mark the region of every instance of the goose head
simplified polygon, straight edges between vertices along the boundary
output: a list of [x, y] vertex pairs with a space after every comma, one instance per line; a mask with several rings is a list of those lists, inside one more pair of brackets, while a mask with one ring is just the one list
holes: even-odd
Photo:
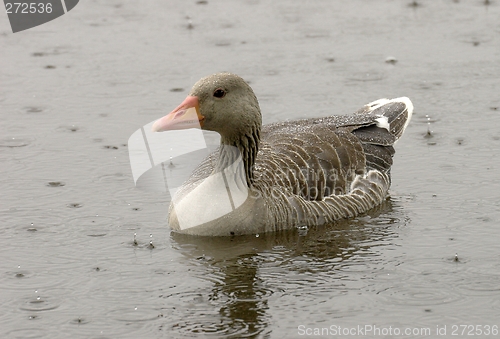
[[217, 73], [201, 79], [194, 85], [186, 99], [170, 113], [153, 124], [152, 129], [155, 132], [193, 128], [198, 128], [218, 132], [221, 136], [221, 143], [237, 147], [241, 139], [259, 132], [262, 124], [262, 119], [258, 101], [251, 87], [239, 76], [229, 73]]
[[229, 152], [236, 147], [243, 159], [246, 173], [247, 184], [250, 185], [253, 181], [253, 167], [258, 150], [262, 120], [258, 101], [251, 87], [239, 76], [229, 73], [217, 73], [201, 79], [194, 85], [186, 99], [170, 113], [156, 121], [151, 128], [155, 132], [195, 128], [218, 132], [221, 136], [221, 146], [232, 146], [221, 149], [221, 154], [219, 158], [220, 168], [225, 168], [232, 157]]

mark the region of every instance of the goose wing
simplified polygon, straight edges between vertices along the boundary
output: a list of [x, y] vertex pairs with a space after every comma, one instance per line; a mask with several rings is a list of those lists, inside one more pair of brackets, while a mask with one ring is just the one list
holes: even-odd
[[307, 200], [322, 200], [327, 196], [348, 194], [351, 188], [351, 184], [357, 175], [362, 175], [373, 169], [389, 174], [394, 152], [393, 145], [403, 133], [411, 117], [413, 107], [410, 100], [405, 97], [395, 99], [381, 99], [366, 105], [352, 115], [326, 117], [271, 124], [263, 127], [261, 148], [255, 165], [255, 172], [261, 185], [278, 185]]

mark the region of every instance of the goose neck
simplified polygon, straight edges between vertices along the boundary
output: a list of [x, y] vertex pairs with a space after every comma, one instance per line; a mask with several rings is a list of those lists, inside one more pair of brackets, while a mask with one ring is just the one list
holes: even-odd
[[254, 176], [253, 169], [258, 151], [260, 136], [260, 132], [258, 128], [254, 128], [251, 133], [244, 134], [238, 138], [229, 138], [222, 136], [221, 139], [220, 154], [216, 168], [219, 171], [223, 170], [241, 160], [244, 170], [247, 185], [250, 187], [254, 181]]

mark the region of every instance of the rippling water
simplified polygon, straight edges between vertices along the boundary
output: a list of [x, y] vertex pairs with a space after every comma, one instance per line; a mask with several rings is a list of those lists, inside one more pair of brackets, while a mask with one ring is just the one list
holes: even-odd
[[[97, 0], [82, 2], [65, 16], [33, 29], [12, 35], [5, 16], [0, 27], [2, 58], [0, 105], [0, 304], [0, 338], [280, 338], [335, 337], [333, 330], [378, 327], [381, 332], [362, 333], [364, 337], [435, 337], [438, 330], [453, 338], [463, 324], [489, 331], [475, 337], [494, 338], [494, 326], [500, 326], [499, 194], [500, 108], [500, 3], [493, 1], [315, 1], [311, 2], [261, 1], [126, 2]], [[126, 144], [129, 136], [137, 129], [171, 110], [182, 100], [195, 80], [217, 71], [232, 71], [249, 80], [260, 100], [265, 122], [351, 112], [379, 97], [410, 96], [416, 108], [413, 120], [397, 147], [390, 198], [381, 207], [357, 218], [325, 227], [223, 239], [194, 238], [169, 233], [166, 220], [169, 197], [159, 192], [145, 192], [134, 188]], [[405, 335], [382, 333], [389, 328], [412, 330]]]

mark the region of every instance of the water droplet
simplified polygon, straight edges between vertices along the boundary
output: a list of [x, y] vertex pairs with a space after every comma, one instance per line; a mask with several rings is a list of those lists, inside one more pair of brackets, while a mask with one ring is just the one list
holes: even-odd
[[83, 205], [79, 203], [69, 203], [67, 206], [67, 207], [72, 208], [81, 208]]
[[188, 23], [187, 27], [188, 29], [192, 29], [194, 28], [194, 24], [193, 26], [192, 21], [190, 17], [188, 16], [187, 15]]
[[394, 57], [392, 56], [388, 56], [385, 61], [386, 63], [391, 64], [393, 65], [397, 63], [398, 60]]
[[65, 183], [63, 182], [59, 182], [55, 181], [53, 182], [48, 182], [47, 185], [49, 187], [61, 187], [65, 186]]
[[425, 136], [427, 138], [428, 138], [432, 137], [431, 124], [431, 119], [429, 115], [426, 115], [427, 123], [427, 132]]
[[152, 234], [150, 234], [150, 239], [151, 239], [149, 244], [149, 248], [152, 249], [156, 246], [153, 245], [152, 238]]

